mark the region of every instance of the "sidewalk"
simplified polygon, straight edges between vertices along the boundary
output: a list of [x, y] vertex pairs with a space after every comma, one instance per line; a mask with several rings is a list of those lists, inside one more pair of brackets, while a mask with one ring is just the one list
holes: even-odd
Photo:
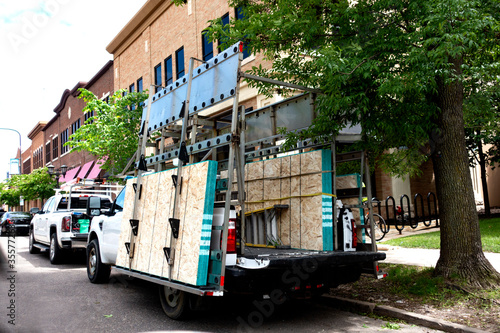
[[[377, 243], [379, 251], [385, 252], [387, 257], [383, 262], [388, 263], [412, 265], [418, 266], [435, 267], [439, 258], [440, 250], [434, 249], [401, 248], [403, 247], [385, 245], [384, 242]], [[383, 241], [391, 239], [419, 234], [440, 231], [439, 227], [436, 227], [434, 222], [431, 227], [426, 227], [421, 224], [415, 230], [409, 227], [405, 227], [401, 235], [392, 225], [388, 234], [384, 237]], [[493, 253], [485, 252], [486, 257], [497, 271], [500, 272], [500, 253]]]
[[[386, 253], [386, 259], [381, 262], [388, 263], [411, 265], [431, 267], [435, 267], [440, 255], [440, 251], [436, 249], [414, 249], [386, 246], [383, 243], [379, 245], [379, 251]], [[500, 273], [500, 253], [485, 253], [486, 257], [496, 270]]]

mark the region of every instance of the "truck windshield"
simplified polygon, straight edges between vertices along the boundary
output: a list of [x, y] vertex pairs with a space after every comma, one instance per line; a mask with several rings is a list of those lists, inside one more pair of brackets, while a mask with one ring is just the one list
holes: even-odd
[[[71, 200], [71, 205], [70, 210], [77, 209], [86, 209], [88, 197], [72, 197]], [[58, 205], [58, 210], [61, 210], [68, 209], [68, 199], [69, 198], [66, 197], [62, 198]], [[108, 209], [112, 205], [111, 204], [110, 200], [106, 198], [102, 198], [102, 208], [104, 209]]]

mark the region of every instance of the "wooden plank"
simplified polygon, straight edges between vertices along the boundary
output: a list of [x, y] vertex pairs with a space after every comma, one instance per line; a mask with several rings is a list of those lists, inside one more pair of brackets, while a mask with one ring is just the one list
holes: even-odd
[[142, 195], [148, 200], [144, 203], [143, 217], [140, 226], [141, 228], [140, 233], [140, 237], [138, 240], [138, 251], [136, 254], [137, 261], [135, 269], [139, 271], [148, 272], [149, 268], [155, 223], [155, 218], [157, 209], [158, 197], [158, 185], [160, 174], [156, 173], [149, 176]]
[[149, 268], [148, 272], [153, 275], [161, 276], [169, 278], [168, 274], [169, 268], [163, 248], [166, 247], [170, 247], [170, 225], [168, 219], [172, 216], [173, 208], [173, 197], [175, 194], [175, 189], [173, 185], [172, 175], [175, 170], [169, 170], [167, 171], [159, 172], [159, 178], [157, 208], [155, 218], [155, 222], [151, 253]]
[[[182, 190], [179, 200], [179, 214], [180, 224], [179, 237], [176, 243], [174, 263], [172, 270], [172, 277], [169, 276], [169, 267], [164, 254], [163, 247], [169, 247], [171, 229], [168, 221], [173, 211], [174, 191], [172, 176], [177, 170], [170, 170], [147, 175], [143, 179], [143, 193], [137, 209], [140, 221], [137, 239], [137, 251], [132, 261], [132, 269], [167, 278], [171, 278], [176, 281], [199, 286], [206, 285], [208, 275], [209, 253], [217, 171], [217, 163], [212, 160], [185, 166], [183, 170]], [[123, 222], [129, 223], [131, 208], [134, 198], [131, 179], [130, 184], [130, 192], [127, 188]], [[120, 236], [120, 246], [124, 248], [124, 242], [128, 240], [131, 228], [122, 223], [122, 232]], [[117, 266], [128, 267], [128, 255], [119, 249], [117, 261]]]
[[[281, 169], [281, 177], [287, 177], [281, 179], [280, 189], [280, 198], [291, 197], [291, 180], [290, 176], [291, 158], [288, 156], [282, 158]], [[279, 222], [280, 237], [283, 245], [291, 245], [291, 232], [290, 228], [291, 220], [291, 212], [290, 208], [281, 211]], [[285, 205], [291, 206], [291, 199], [280, 200], [280, 204]]]

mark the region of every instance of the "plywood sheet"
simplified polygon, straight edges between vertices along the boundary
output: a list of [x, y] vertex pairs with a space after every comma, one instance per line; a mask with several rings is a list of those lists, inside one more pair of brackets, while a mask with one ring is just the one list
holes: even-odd
[[[177, 216], [180, 220], [179, 236], [175, 243], [175, 253], [174, 264], [171, 268], [166, 261], [163, 248], [170, 247], [171, 230], [168, 220], [173, 214], [174, 189], [171, 177], [178, 170], [170, 170], [143, 176], [143, 190], [142, 197], [137, 206], [137, 215], [140, 220], [138, 234], [136, 238], [136, 251], [130, 268], [153, 275], [167, 278], [193, 285], [202, 286], [207, 284], [211, 230], [215, 193], [217, 163], [212, 160], [183, 167], [182, 191], [178, 201]], [[124, 227], [131, 215], [129, 201], [135, 200], [127, 191], [125, 205], [130, 211], [124, 212], [127, 217], [122, 223], [122, 232], [120, 236], [120, 249], [128, 240], [131, 232], [130, 227]], [[117, 258], [117, 266], [128, 267], [128, 255], [122, 251]]]
[[[250, 163], [246, 168], [246, 179], [247, 201], [252, 203], [247, 204], [246, 210], [250, 211], [279, 204], [289, 205], [288, 209], [282, 211], [278, 223], [279, 235], [283, 244], [296, 248], [319, 250], [333, 250], [332, 188], [331, 161], [331, 150], [317, 150], [310, 152]], [[255, 203], [255, 201], [263, 201], [263, 203]]]

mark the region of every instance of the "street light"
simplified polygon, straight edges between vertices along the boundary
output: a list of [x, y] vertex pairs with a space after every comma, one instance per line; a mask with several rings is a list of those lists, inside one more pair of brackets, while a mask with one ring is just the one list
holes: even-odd
[[16, 132], [19, 136], [19, 148], [20, 152], [19, 161], [18, 167], [19, 165], [19, 175], [21, 175], [21, 163], [22, 157], [21, 140], [21, 134], [17, 130], [9, 128], [0, 128], [0, 130], [7, 130]]
[[57, 184], [57, 188], [59, 188], [59, 178], [62, 174], [63, 177], [65, 177], [67, 171], [67, 167], [66, 165], [62, 165], [60, 169], [56, 170], [55, 169], [54, 165], [50, 164], [47, 166], [48, 170], [48, 174], [52, 176], [55, 175], [56, 177]]

